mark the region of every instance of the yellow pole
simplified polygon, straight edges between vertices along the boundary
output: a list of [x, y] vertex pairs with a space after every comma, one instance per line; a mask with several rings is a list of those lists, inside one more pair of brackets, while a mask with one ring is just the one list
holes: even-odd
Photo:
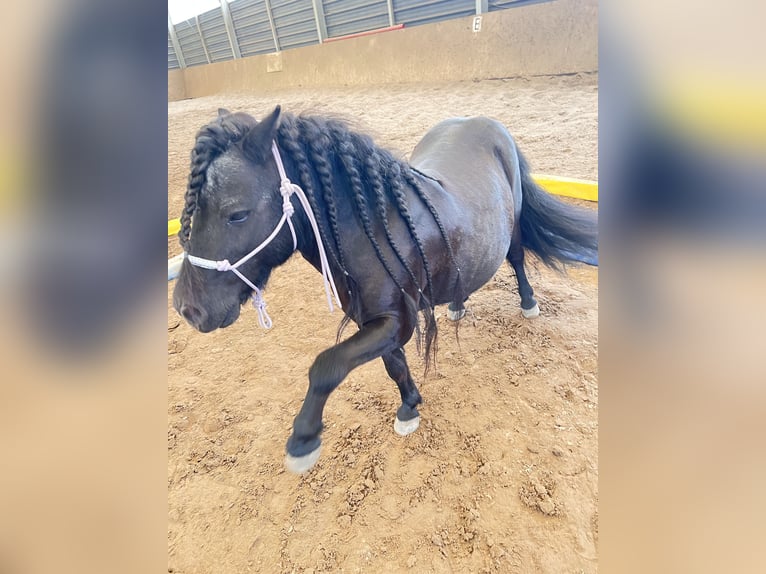
[[168, 220], [168, 237], [175, 235], [179, 232], [180, 228], [180, 220], [178, 218], [174, 219]]
[[533, 179], [548, 192], [553, 194], [598, 202], [598, 183], [593, 181], [538, 174], [532, 174]]

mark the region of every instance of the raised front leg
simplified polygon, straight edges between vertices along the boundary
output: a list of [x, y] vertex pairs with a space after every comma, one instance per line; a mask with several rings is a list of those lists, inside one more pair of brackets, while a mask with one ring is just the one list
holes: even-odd
[[361, 330], [345, 341], [322, 352], [316, 359], [309, 372], [309, 388], [301, 409], [294, 421], [293, 432], [287, 442], [286, 468], [291, 472], [302, 473], [311, 469], [318, 459], [320, 453], [323, 409], [330, 394], [353, 369], [399, 347], [401, 324], [396, 317], [381, 317], [364, 324]]
[[416, 407], [423, 401], [411, 375], [403, 349], [399, 348], [388, 354], [384, 354], [382, 358], [388, 375], [395, 381], [401, 394], [402, 404], [397, 411], [394, 426], [395, 431], [400, 435], [405, 436], [415, 431], [419, 425], [419, 414]]

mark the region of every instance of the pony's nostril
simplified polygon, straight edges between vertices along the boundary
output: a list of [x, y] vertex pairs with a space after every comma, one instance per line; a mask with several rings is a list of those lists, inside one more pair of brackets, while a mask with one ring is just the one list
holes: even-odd
[[183, 304], [180, 310], [181, 315], [190, 323], [195, 326], [198, 325], [202, 315], [201, 311], [197, 308], [187, 304]]

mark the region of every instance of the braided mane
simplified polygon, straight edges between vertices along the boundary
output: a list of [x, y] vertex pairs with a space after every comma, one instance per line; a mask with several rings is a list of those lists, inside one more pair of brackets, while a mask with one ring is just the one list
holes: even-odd
[[[425, 349], [425, 367], [427, 373], [435, 348], [437, 329], [434, 313], [432, 271], [424, 246], [413, 220], [405, 190], [409, 187], [428, 210], [438, 228], [452, 264], [457, 271], [454, 302], [462, 307], [463, 299], [460, 275], [446, 231], [435, 208], [409, 165], [382, 148], [377, 147], [369, 136], [352, 132], [344, 121], [310, 116], [296, 116], [282, 112], [277, 137], [278, 145], [297, 167], [301, 185], [311, 205], [328, 255], [345, 274], [351, 303], [338, 329], [338, 339], [351, 318], [359, 322], [360, 294], [357, 285], [364, 277], [365, 269], [349, 269], [347, 256], [354, 247], [343, 242], [338, 215], [338, 204], [349, 202], [380, 263], [403, 294], [404, 301], [416, 324], [418, 350]], [[242, 139], [255, 122], [246, 114], [237, 113], [220, 116], [198, 132], [191, 156], [191, 166], [178, 240], [187, 252], [192, 218], [197, 208], [199, 194], [205, 183], [207, 169], [213, 161], [227, 150], [230, 145]], [[419, 256], [418, 263], [406, 260], [390, 229], [388, 218], [388, 205], [395, 205], [397, 214], [404, 222]], [[373, 229], [383, 227], [386, 242], [397, 259], [392, 262], [384, 253]], [[413, 265], [420, 265], [426, 280], [425, 288], [422, 292]], [[421, 332], [417, 318], [418, 311], [423, 312], [425, 332]], [[407, 277], [404, 284], [395, 270], [400, 265]], [[337, 172], [341, 173], [345, 181], [338, 181]], [[417, 301], [408, 293], [416, 293]]]
[[242, 139], [255, 122], [245, 114], [233, 114], [220, 117], [200, 129], [195, 138], [195, 144], [191, 153], [191, 161], [190, 174], [188, 180], [184, 207], [180, 217], [181, 228], [178, 235], [180, 243], [184, 250], [188, 252], [192, 217], [198, 206], [199, 194], [206, 181], [207, 169], [213, 161], [228, 149], [231, 144]]

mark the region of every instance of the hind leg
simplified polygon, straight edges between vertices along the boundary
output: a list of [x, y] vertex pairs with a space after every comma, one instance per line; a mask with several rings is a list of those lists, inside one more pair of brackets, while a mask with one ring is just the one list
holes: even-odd
[[511, 246], [507, 256], [507, 259], [514, 270], [517, 279], [520, 297], [521, 297], [521, 307], [522, 315], [526, 318], [538, 317], [540, 311], [537, 301], [533, 296], [534, 292], [527, 278], [524, 267], [524, 250], [521, 244], [520, 237], [520, 229], [517, 227], [514, 233]]
[[452, 301], [448, 306], [448, 316], [450, 320], [454, 321], [458, 321], [463, 318], [466, 312], [465, 307], [462, 303], [457, 307]]
[[423, 401], [412, 377], [402, 348], [398, 349], [382, 356], [387, 373], [396, 383], [401, 395], [402, 404], [397, 411], [394, 428], [398, 435], [405, 436], [415, 431], [419, 425], [419, 414], [416, 406]]

